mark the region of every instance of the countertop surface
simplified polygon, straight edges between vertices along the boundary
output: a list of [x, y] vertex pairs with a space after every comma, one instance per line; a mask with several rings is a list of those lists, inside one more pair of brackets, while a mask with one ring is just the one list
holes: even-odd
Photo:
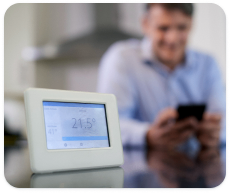
[[4, 149], [4, 169], [5, 177], [8, 183], [15, 187], [26, 188], [93, 188], [168, 188], [179, 187], [184, 188], [188, 187], [195, 188], [200, 188], [215, 187], [221, 184], [225, 177], [226, 169], [226, 151], [225, 147], [218, 149], [207, 149], [199, 151], [195, 156], [190, 156], [185, 153], [174, 151], [153, 150], [124, 148], [124, 165], [120, 167], [109, 168], [89, 170], [62, 172], [58, 172], [47, 174], [33, 174], [30, 168], [29, 152], [27, 142], [25, 141], [21, 141], [12, 146], [6, 146]]

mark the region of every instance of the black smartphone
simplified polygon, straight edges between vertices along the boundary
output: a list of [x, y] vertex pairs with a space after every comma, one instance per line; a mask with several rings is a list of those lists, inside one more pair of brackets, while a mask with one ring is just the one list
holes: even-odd
[[188, 117], [194, 117], [199, 121], [201, 121], [203, 116], [203, 114], [206, 108], [206, 105], [204, 104], [191, 104], [187, 105], [179, 105], [177, 109], [179, 115], [178, 120], [180, 120], [184, 119]]

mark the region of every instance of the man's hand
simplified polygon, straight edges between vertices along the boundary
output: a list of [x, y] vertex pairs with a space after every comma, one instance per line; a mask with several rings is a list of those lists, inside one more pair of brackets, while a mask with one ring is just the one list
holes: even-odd
[[198, 124], [197, 137], [203, 147], [217, 147], [219, 144], [220, 135], [221, 123], [221, 116], [217, 114], [205, 113], [203, 117], [203, 120]]
[[167, 108], [160, 113], [156, 120], [150, 127], [147, 133], [147, 143], [150, 148], [163, 148], [170, 149], [174, 148], [185, 141], [192, 135], [196, 132], [196, 130], [198, 123], [196, 119], [192, 117], [187, 118], [183, 120], [176, 122], [176, 120], [178, 116], [178, 114], [176, 110], [171, 108]]

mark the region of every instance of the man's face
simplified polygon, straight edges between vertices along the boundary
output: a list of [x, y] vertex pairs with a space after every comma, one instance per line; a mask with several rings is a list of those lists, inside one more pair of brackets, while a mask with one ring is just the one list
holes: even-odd
[[174, 66], [181, 62], [183, 58], [186, 45], [188, 37], [191, 27], [191, 17], [186, 15], [180, 10], [168, 10], [163, 7], [159, 5], [156, 5], [151, 7], [148, 13], [143, 21], [143, 29], [146, 36], [150, 39], [152, 43], [152, 47], [154, 54], [159, 60], [165, 64], [170, 66]]

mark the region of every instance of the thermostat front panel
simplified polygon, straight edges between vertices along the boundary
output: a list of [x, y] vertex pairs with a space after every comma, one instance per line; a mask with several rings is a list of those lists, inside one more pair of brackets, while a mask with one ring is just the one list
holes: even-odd
[[81, 103], [59, 102], [51, 102], [43, 101], [43, 105], [46, 131], [47, 149], [60, 149], [91, 148], [95, 148], [110, 147], [109, 143], [109, 139], [105, 106], [104, 104], [91, 104]]
[[27, 89], [25, 92], [25, 103], [27, 123], [27, 131], [30, 154], [31, 168], [34, 173], [72, 170], [119, 166], [123, 164], [123, 154], [120, 131], [116, 99], [114, 95], [71, 91], [67, 91], [47, 89]]

